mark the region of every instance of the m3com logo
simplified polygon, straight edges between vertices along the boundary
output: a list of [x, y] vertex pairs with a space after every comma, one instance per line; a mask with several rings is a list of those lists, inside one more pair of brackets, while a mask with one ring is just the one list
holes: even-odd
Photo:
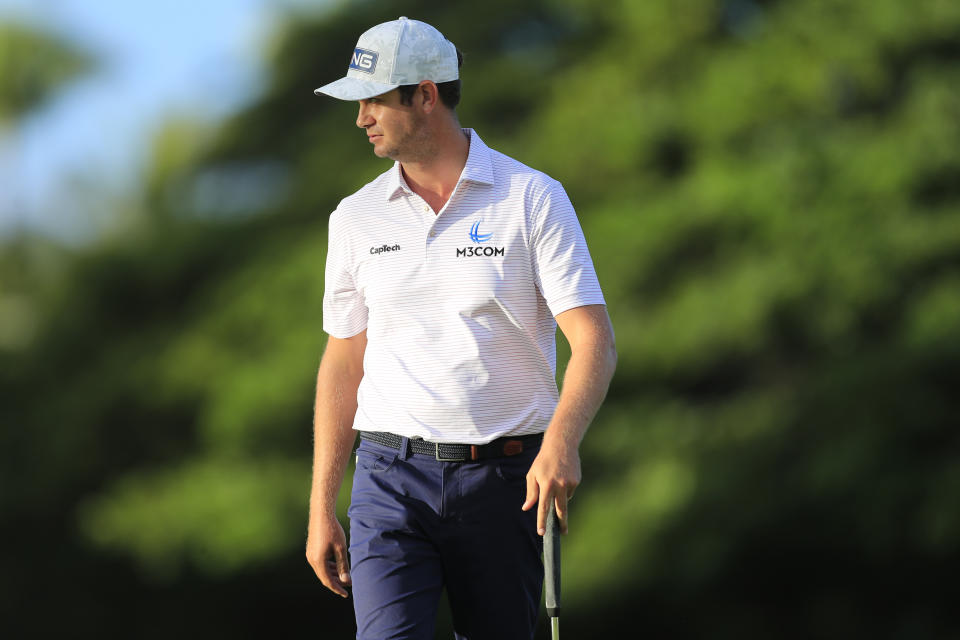
[[482, 219], [475, 222], [472, 226], [469, 235], [470, 239], [474, 242], [479, 244], [480, 243], [485, 242], [491, 239], [493, 235], [492, 233], [481, 234], [479, 231], [479, 226], [482, 221]]
[[[505, 255], [505, 248], [491, 246], [479, 247], [470, 246], [463, 248], [456, 248], [456, 257], [492, 257]], [[492, 239], [494, 233], [481, 233], [480, 230], [482, 219], [473, 223], [470, 229], [468, 236], [475, 244], [480, 244], [488, 241]]]

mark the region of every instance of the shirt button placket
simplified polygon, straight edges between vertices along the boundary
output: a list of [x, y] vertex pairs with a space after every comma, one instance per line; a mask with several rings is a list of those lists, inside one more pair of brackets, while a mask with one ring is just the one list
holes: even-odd
[[432, 226], [428, 226], [427, 236], [424, 243], [424, 261], [426, 262], [429, 260], [430, 248], [433, 241], [437, 235], [436, 229]]

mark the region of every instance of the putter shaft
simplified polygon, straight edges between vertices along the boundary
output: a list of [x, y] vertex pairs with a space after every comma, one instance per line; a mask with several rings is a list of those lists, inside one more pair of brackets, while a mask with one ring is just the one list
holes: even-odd
[[546, 529], [544, 539], [545, 600], [548, 615], [551, 617], [551, 624], [553, 640], [559, 640], [559, 628], [560, 596], [561, 591], [560, 586], [560, 537], [559, 524], [554, 507], [552, 505], [547, 515]]

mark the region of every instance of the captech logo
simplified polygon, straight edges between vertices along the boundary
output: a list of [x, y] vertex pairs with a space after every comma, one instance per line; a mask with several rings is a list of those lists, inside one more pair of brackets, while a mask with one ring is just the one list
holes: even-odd
[[479, 231], [479, 226], [482, 221], [482, 219], [473, 224], [469, 233], [469, 236], [472, 241], [479, 244], [480, 243], [485, 242], [491, 239], [493, 234], [491, 233], [481, 234]]
[[398, 251], [402, 248], [397, 244], [391, 246], [385, 244], [379, 247], [370, 247], [370, 255], [378, 255], [387, 252]]
[[377, 52], [356, 48], [350, 62], [349, 68], [371, 74], [375, 71], [378, 58]]

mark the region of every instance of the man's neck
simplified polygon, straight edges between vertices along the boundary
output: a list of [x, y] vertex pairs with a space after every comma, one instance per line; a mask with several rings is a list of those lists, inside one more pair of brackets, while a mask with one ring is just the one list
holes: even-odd
[[459, 126], [445, 128], [435, 140], [430, 153], [420, 161], [401, 161], [401, 169], [408, 186], [419, 195], [437, 212], [445, 205], [455, 188], [467, 160], [470, 145], [468, 137]]

